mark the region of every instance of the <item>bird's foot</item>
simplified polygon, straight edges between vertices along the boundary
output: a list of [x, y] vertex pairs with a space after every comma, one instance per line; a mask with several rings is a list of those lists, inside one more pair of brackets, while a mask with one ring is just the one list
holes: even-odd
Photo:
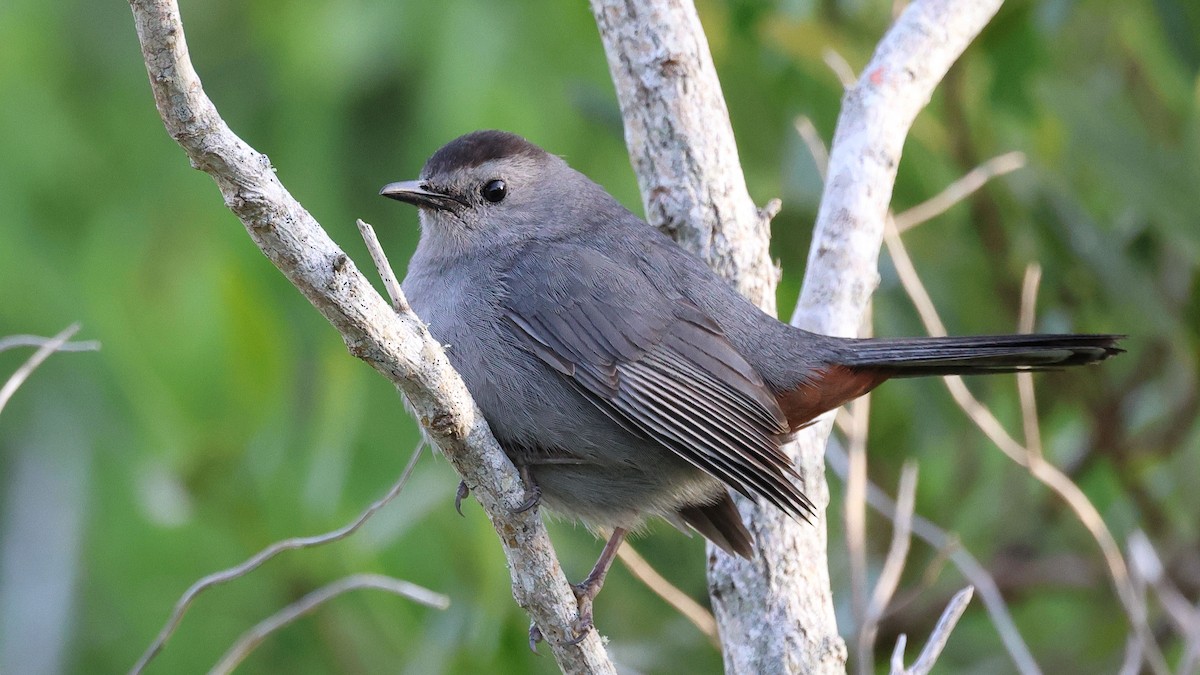
[[526, 499], [519, 505], [512, 509], [512, 513], [517, 514], [524, 513], [534, 508], [540, 503], [542, 494], [541, 489], [534, 480], [528, 465], [522, 465], [519, 469], [519, 473], [522, 480], [526, 487]]
[[589, 579], [579, 584], [573, 584], [571, 588], [576, 597], [578, 604], [578, 618], [570, 625], [576, 636], [564, 642], [569, 645], [577, 645], [587, 637], [589, 631], [594, 628], [593, 611], [593, 602], [603, 583], [597, 583]]

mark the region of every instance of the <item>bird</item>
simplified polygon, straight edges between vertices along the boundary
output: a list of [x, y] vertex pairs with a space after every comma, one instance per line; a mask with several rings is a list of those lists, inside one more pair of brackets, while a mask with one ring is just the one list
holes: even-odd
[[[798, 486], [801, 477], [781, 446], [816, 418], [894, 378], [1038, 371], [1100, 362], [1122, 351], [1114, 334], [1032, 334], [953, 337], [847, 338], [823, 335], [792, 327], [761, 311], [676, 242], [621, 205], [610, 193], [552, 153], [513, 133], [485, 129], [466, 134], [441, 147], [426, 161], [417, 179], [386, 184], [379, 194], [418, 207], [421, 235], [401, 286], [411, 305], [446, 351], [507, 456], [519, 470], [529, 496], [522, 509], [541, 505], [609, 537], [598, 562], [575, 590], [580, 606], [576, 641], [592, 626], [592, 603], [625, 536], [651, 517], [661, 517], [684, 531], [694, 530], [731, 556], [753, 557], [753, 540], [730, 496], [733, 491], [804, 520], [814, 508]], [[468, 491], [461, 483], [455, 505]]]

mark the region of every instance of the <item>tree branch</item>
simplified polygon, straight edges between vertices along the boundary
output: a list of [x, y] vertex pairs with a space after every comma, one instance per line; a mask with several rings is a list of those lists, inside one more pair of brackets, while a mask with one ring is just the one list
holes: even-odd
[[425, 430], [472, 489], [498, 533], [510, 569], [514, 596], [546, 636], [563, 671], [573, 673], [614, 671], [595, 630], [576, 645], [565, 644], [573, 635], [570, 626], [578, 617], [577, 604], [555, 556], [543, 524], [535, 512], [516, 513], [525, 493], [515, 468], [500, 449], [459, 376], [453, 371], [442, 350], [412, 311], [395, 312], [309, 214], [282, 186], [267, 159], [232, 133], [206, 95], [190, 61], [177, 6], [173, 0], [130, 0], [156, 104], [169, 134], [181, 145], [194, 166], [214, 178], [229, 209], [237, 215], [258, 247], [310, 301], [340, 333], [350, 352], [379, 371], [404, 393]]

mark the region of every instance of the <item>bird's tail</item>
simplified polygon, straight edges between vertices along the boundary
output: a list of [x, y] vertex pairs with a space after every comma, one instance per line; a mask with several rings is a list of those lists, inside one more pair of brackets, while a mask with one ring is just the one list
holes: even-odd
[[1116, 343], [1125, 336], [1101, 334], [1028, 334], [989, 336], [904, 338], [899, 339], [879, 338], [846, 340], [838, 364], [849, 368], [886, 371], [889, 377], [905, 377], [982, 374], [1048, 370], [1099, 362], [1124, 351]]

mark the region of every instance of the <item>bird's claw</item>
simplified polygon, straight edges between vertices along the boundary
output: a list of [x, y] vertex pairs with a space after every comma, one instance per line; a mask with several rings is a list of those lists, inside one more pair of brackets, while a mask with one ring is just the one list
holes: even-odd
[[532, 485], [528, 488], [526, 499], [519, 505], [512, 509], [512, 513], [517, 514], [525, 513], [538, 505], [541, 499], [541, 489], [536, 485]]
[[519, 474], [526, 488], [526, 497], [524, 501], [510, 511], [514, 514], [519, 514], [527, 512], [537, 506], [540, 502], [542, 493], [540, 488], [534, 480], [530, 469], [528, 465], [522, 465], [519, 469]]
[[470, 495], [470, 489], [465, 481], [460, 480], [456, 492], [454, 504], [456, 510], [460, 516], [464, 516], [461, 505], [463, 500]]
[[600, 588], [600, 584], [585, 582], [578, 584], [572, 584], [571, 588], [578, 601], [578, 617], [572, 624], [572, 628], [577, 635], [565, 643], [569, 645], [577, 645], [583, 640], [594, 626], [593, 615], [593, 601]]

